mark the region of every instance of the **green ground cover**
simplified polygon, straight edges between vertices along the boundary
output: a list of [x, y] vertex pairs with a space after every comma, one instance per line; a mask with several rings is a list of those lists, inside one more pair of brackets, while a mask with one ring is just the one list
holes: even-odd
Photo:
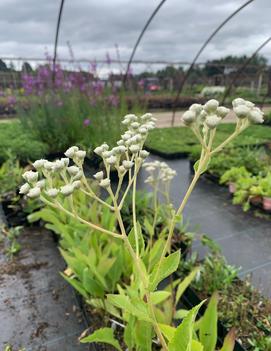
[[[194, 135], [189, 128], [181, 127], [175, 127], [171, 128], [161, 128], [152, 130], [146, 142], [146, 146], [153, 151], [157, 151], [166, 154], [185, 153], [189, 154], [199, 149], [198, 142]], [[228, 146], [238, 146], [262, 144], [271, 141], [271, 130], [269, 127], [258, 125], [253, 125], [245, 131]], [[215, 144], [219, 144], [234, 130], [235, 126], [234, 124], [223, 124], [218, 127], [216, 140]]]

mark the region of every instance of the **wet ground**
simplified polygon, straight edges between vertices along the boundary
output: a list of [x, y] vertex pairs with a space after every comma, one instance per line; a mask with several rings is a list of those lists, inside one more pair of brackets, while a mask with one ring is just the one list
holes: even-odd
[[22, 249], [13, 261], [8, 261], [2, 249], [0, 255], [0, 351], [4, 350], [5, 345], [13, 346], [12, 351], [84, 351], [89, 349], [86, 345], [79, 345], [77, 339], [86, 327], [75, 297], [74, 292], [58, 273], [64, 269], [64, 264], [58, 251], [56, 244], [50, 234], [46, 231], [38, 229], [26, 229], [21, 235]]
[[[240, 277], [251, 274], [253, 284], [259, 288], [265, 295], [271, 297], [271, 221], [255, 217], [252, 213], [244, 213], [240, 207], [232, 205], [230, 196], [226, 188], [204, 179], [198, 182], [194, 190], [184, 211], [184, 220], [190, 223], [188, 228], [199, 233], [204, 233], [215, 240], [221, 247], [223, 252], [229, 263], [241, 267]], [[189, 185], [192, 178], [189, 169], [189, 162], [187, 159], [171, 160], [165, 160], [157, 156], [152, 156], [151, 159], [156, 159], [165, 161], [178, 172], [173, 182], [171, 192], [171, 197], [175, 205], [178, 206]], [[197, 239], [194, 245], [194, 250], [198, 250], [201, 256], [205, 253]], [[139, 187], [149, 188], [143, 182], [145, 177], [144, 172], [140, 176]]]

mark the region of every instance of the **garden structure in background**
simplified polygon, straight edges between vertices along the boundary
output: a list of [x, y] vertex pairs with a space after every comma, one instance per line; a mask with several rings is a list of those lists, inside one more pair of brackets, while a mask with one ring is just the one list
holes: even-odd
[[[40, 198], [47, 205], [36, 215], [52, 223], [48, 227], [55, 230], [60, 236], [63, 256], [69, 266], [63, 275], [85, 298], [87, 304], [100, 310], [105, 310], [125, 328], [116, 339], [111, 329], [105, 327], [81, 338], [81, 342], [102, 342], [110, 344], [119, 350], [123, 347], [151, 350], [157, 344], [158, 349], [178, 351], [181, 344], [193, 350], [215, 350], [217, 346], [217, 313], [218, 295], [214, 293], [201, 320], [195, 323], [195, 319], [202, 302], [188, 311], [179, 310], [178, 302], [189, 284], [193, 281], [200, 268], [195, 268], [182, 280], [167, 280], [177, 269], [180, 263], [180, 251], [173, 250], [172, 245], [176, 224], [180, 222], [185, 205], [200, 175], [205, 172], [212, 156], [219, 152], [253, 122], [263, 123], [262, 112], [249, 102], [237, 98], [233, 103], [237, 118], [236, 129], [219, 144], [213, 144], [217, 127], [228, 112], [226, 108], [218, 106], [217, 101], [212, 100], [203, 105], [192, 105], [190, 109], [184, 116], [185, 123], [189, 125], [202, 147], [199, 161], [195, 164], [195, 175], [177, 212], [169, 201], [168, 193], [171, 180], [176, 173], [165, 164], [157, 162], [146, 164], [146, 171], [150, 173], [146, 181], [154, 187], [153, 206], [153, 220], [145, 217], [143, 226], [137, 221], [136, 202], [137, 178], [139, 170], [148, 154], [142, 148], [149, 130], [154, 129], [154, 118], [148, 114], [138, 117], [134, 115], [127, 115], [123, 122], [127, 129], [115, 146], [111, 150], [107, 144], [103, 144], [94, 150], [102, 159], [105, 168], [94, 175], [98, 184], [89, 181], [84, 175], [83, 164], [86, 153], [75, 146], [68, 149], [65, 153], [66, 157], [56, 161], [38, 160], [33, 164], [38, 172], [28, 171], [22, 176], [27, 182], [21, 188], [20, 192], [31, 198]], [[128, 233], [122, 217], [122, 210], [128, 191], [132, 190], [132, 211], [131, 215], [132, 229]], [[234, 346], [233, 337], [235, 332], [231, 331], [225, 339], [221, 350], [233, 350]], [[116, 169], [118, 176], [117, 186], [113, 188], [112, 170]], [[158, 206], [158, 193], [164, 197], [166, 201], [162, 207]], [[97, 186], [107, 192], [109, 198], [100, 197]], [[173, 319], [183, 319], [179, 326], [174, 326]], [[157, 231], [156, 227], [162, 218], [163, 225]], [[70, 166], [70, 159], [76, 164]], [[80, 234], [88, 231], [88, 236]], [[105, 260], [108, 266], [106, 270], [104, 264]]]

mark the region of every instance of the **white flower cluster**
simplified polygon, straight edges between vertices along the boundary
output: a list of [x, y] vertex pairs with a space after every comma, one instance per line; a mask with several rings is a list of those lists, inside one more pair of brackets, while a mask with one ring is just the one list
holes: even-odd
[[[23, 174], [23, 177], [27, 182], [20, 187], [20, 194], [26, 195], [30, 198], [38, 198], [43, 190], [46, 195], [55, 198], [59, 193], [65, 196], [68, 196], [72, 194], [74, 190], [79, 188], [83, 174], [81, 167], [87, 152], [80, 150], [77, 146], [73, 146], [66, 151], [65, 154], [66, 158], [57, 159], [53, 162], [43, 159], [38, 160], [33, 163], [33, 166], [37, 171], [28, 171]], [[66, 184], [58, 188], [52, 187], [53, 179], [56, 175], [60, 175]], [[70, 160], [71, 158], [76, 165], [69, 166]], [[44, 176], [44, 178], [38, 181], [38, 178]]]
[[210, 99], [205, 105], [195, 104], [191, 105], [188, 111], [185, 112], [182, 117], [184, 124], [189, 126], [195, 124], [199, 125], [204, 124], [209, 128], [212, 129], [216, 128], [222, 120], [230, 111], [227, 107], [219, 106], [219, 102], [214, 99]]
[[94, 175], [94, 178], [99, 181], [99, 186], [106, 188], [110, 185], [109, 173], [110, 167], [114, 167], [118, 172], [119, 176], [124, 176], [126, 172], [134, 166], [135, 158], [141, 163], [150, 154], [145, 150], [141, 150], [148, 134], [148, 131], [155, 128], [155, 123], [156, 119], [149, 113], [139, 116], [132, 114], [126, 115], [122, 123], [127, 127], [127, 129], [118, 142], [117, 140], [117, 145], [110, 150], [109, 146], [105, 143], [95, 148], [94, 152], [102, 158], [108, 174], [104, 178], [104, 172], [100, 171]]
[[148, 162], [143, 165], [146, 171], [149, 175], [145, 181], [145, 183], [153, 184], [153, 185], [159, 181], [165, 182], [169, 182], [177, 175], [176, 171], [169, 167], [165, 162], [155, 161], [153, 162]]
[[246, 118], [252, 123], [263, 123], [264, 121], [264, 114], [262, 110], [261, 110], [257, 107], [255, 107], [255, 104], [249, 101], [245, 100], [241, 98], [236, 98], [238, 99], [233, 100], [232, 104], [233, 106], [233, 110], [238, 118], [241, 119], [246, 119]]
[[[185, 125], [190, 126], [195, 126], [204, 125], [210, 129], [214, 129], [221, 123], [222, 119], [228, 115], [231, 110], [223, 106], [219, 106], [219, 102], [215, 99], [211, 99], [203, 105], [198, 104], [194, 104], [183, 114], [182, 119]], [[232, 101], [233, 109], [235, 114], [238, 119], [246, 119], [250, 122], [255, 123], [263, 123], [263, 112], [252, 103], [240, 98], [238, 98]]]

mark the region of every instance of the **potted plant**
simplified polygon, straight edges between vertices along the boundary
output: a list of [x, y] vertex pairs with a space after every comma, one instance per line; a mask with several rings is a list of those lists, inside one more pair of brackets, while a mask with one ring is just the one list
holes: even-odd
[[265, 177], [260, 179], [259, 182], [259, 187], [260, 193], [262, 196], [262, 201], [263, 209], [267, 211], [271, 211], [271, 174], [269, 171]]
[[236, 184], [240, 178], [247, 177], [251, 175], [251, 173], [247, 171], [247, 169], [246, 168], [242, 166], [243, 167], [234, 167], [225, 172], [220, 179], [220, 184], [227, 184], [229, 189], [230, 194], [234, 194], [236, 191]]

